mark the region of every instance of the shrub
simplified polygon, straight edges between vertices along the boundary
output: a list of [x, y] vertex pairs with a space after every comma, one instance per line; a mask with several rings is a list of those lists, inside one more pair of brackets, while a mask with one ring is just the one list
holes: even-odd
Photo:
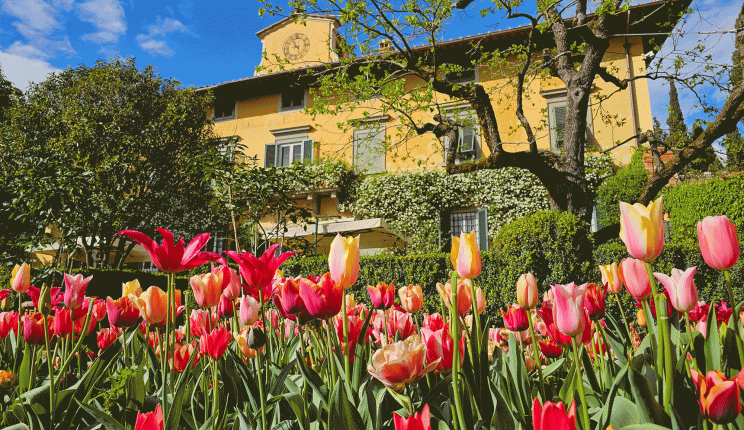
[[643, 161], [642, 151], [638, 149], [633, 156], [629, 165], [625, 168], [618, 170], [616, 174], [605, 180], [597, 189], [597, 207], [599, 215], [598, 221], [602, 225], [606, 226], [618, 224], [620, 215], [618, 202], [622, 201], [627, 202], [636, 202], [640, 196], [642, 191], [647, 184], [648, 178]]

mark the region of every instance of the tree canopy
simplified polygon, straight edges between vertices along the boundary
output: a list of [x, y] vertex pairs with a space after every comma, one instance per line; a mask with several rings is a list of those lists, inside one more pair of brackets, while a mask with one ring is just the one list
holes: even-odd
[[126, 248], [122, 240], [115, 259], [108, 261], [101, 256], [109, 255], [113, 245], [113, 234], [123, 229], [136, 229], [153, 235], [156, 227], [165, 227], [187, 236], [214, 229], [219, 220], [209, 205], [209, 191], [200, 159], [207, 152], [219, 157], [210, 119], [211, 95], [180, 87], [180, 82], [163, 78], [151, 67], [137, 68], [134, 59], [117, 59], [99, 61], [92, 67], [82, 65], [50, 76], [46, 81], [31, 86], [26, 95], [16, 100], [7, 110], [7, 120], [0, 135], [0, 185], [12, 196], [3, 207], [6, 216], [24, 220], [41, 230], [52, 225], [58, 230], [67, 246], [81, 239], [89, 266], [116, 264]]

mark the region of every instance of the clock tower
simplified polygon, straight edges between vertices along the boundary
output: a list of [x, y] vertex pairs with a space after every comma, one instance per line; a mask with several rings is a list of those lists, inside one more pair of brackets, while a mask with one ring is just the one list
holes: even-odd
[[256, 33], [262, 42], [262, 58], [255, 75], [263, 75], [280, 71], [314, 66], [339, 60], [336, 50], [339, 41], [338, 28], [340, 24], [336, 17], [328, 15], [305, 15], [293, 14]]

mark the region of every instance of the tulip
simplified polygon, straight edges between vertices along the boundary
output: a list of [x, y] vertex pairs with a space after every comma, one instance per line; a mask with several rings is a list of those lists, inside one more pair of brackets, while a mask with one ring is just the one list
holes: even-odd
[[108, 348], [117, 338], [118, 332], [112, 329], [105, 328], [97, 333], [97, 346], [102, 350]]
[[[41, 312], [29, 315], [24, 315], [22, 319], [23, 325], [23, 333], [24, 339], [27, 343], [35, 345], [41, 345], [45, 343], [44, 320]], [[47, 317], [49, 331], [52, 331], [54, 317]]]
[[135, 280], [124, 283], [122, 283], [122, 297], [127, 296], [133, 294], [137, 297], [143, 293], [140, 283], [137, 278]]
[[232, 318], [234, 315], [234, 307], [235, 301], [221, 294], [219, 302], [216, 309], [218, 318]]
[[703, 301], [699, 301], [693, 309], [688, 313], [688, 317], [691, 322], [696, 322], [707, 317], [709, 310], [710, 305]]
[[705, 418], [716, 424], [725, 424], [733, 422], [742, 411], [742, 407], [739, 400], [739, 387], [734, 379], [728, 379], [725, 374], [718, 370], [711, 370], [704, 376], [690, 367], [690, 373], [693, 381], [699, 393], [699, 397], [698, 401], [701, 412]]
[[200, 352], [204, 355], [209, 355], [214, 360], [220, 359], [225, 352], [231, 339], [230, 333], [228, 331], [225, 327], [214, 328], [210, 333], [205, 333], [201, 336], [200, 345]]
[[16, 265], [12, 271], [11, 276], [11, 288], [15, 291], [20, 293], [24, 293], [29, 289], [30, 285], [30, 266], [26, 263], [24, 263], [20, 266]]
[[260, 305], [254, 298], [249, 295], [245, 295], [241, 297], [239, 304], [239, 316], [240, 320], [244, 325], [251, 326], [255, 324], [258, 318], [260, 311]]
[[137, 307], [139, 310], [141, 315], [146, 322], [152, 324], [158, 324], [162, 322], [166, 319], [166, 311], [167, 293], [158, 287], [152, 286], [138, 297], [132, 294], [128, 297]]
[[694, 276], [696, 271], [696, 267], [692, 267], [683, 272], [673, 267], [671, 277], [660, 273], [654, 273], [654, 275], [665, 287], [669, 297], [671, 305], [679, 312], [688, 312], [694, 309], [697, 305], [698, 296], [696, 287], [694, 284]]
[[140, 313], [139, 309], [129, 297], [124, 296], [114, 301], [111, 297], [107, 297], [106, 306], [109, 323], [112, 327], [130, 327], [136, 325], [140, 317]]
[[[58, 287], [52, 287], [50, 290], [50, 299], [52, 307], [56, 307], [63, 299], [63, 295], [62, 288]], [[27, 289], [26, 293], [32, 298], [32, 302], [35, 308], [39, 309], [39, 299], [41, 295], [41, 291], [38, 287], [31, 286]]]
[[458, 273], [462, 278], [473, 279], [477, 277], [481, 272], [481, 258], [476, 235], [474, 231], [467, 233], [461, 232], [457, 257], [457, 264], [456, 269]]
[[252, 359], [262, 352], [263, 346], [254, 349], [249, 345], [248, 338], [251, 331], [247, 326], [239, 333], [233, 333], [233, 337], [235, 340], [243, 356], [243, 360], [245, 363], [247, 359]]
[[517, 282], [517, 302], [521, 308], [529, 310], [534, 309], [539, 304], [539, 296], [537, 284], [535, 277], [531, 273], [527, 273], [520, 276]]
[[599, 266], [602, 276], [602, 282], [606, 289], [606, 292], [616, 294], [620, 292], [622, 288], [623, 282], [619, 272], [618, 266], [616, 262], [612, 262], [614, 263], [607, 265]]
[[[297, 322], [304, 325], [314, 318], [308, 311], [304, 300], [300, 292], [300, 286], [302, 279], [300, 276], [295, 278], [284, 278], [275, 283], [275, 294], [273, 298], [275, 306], [279, 312], [283, 317]], [[311, 276], [308, 282], [316, 282], [317, 280]]]
[[[461, 279], [463, 278], [457, 280], [457, 306], [458, 314], [462, 315], [468, 312], [472, 306], [471, 296], [472, 280], [468, 279]], [[438, 283], [436, 287], [444, 303], [447, 308], [451, 307], [452, 300], [452, 293], [451, 282], [449, 281], [445, 284]]]
[[53, 330], [54, 334], [62, 338], [66, 337], [68, 335], [73, 331], [73, 322], [71, 316], [71, 309], [58, 309], [55, 315], [53, 326]]
[[356, 283], [359, 270], [359, 252], [360, 236], [352, 237], [343, 237], [338, 233], [331, 245], [328, 260], [331, 278], [345, 290], [349, 288]]
[[157, 405], [155, 411], [143, 414], [139, 410], [137, 413], [137, 417], [134, 430], [163, 430], [164, 426], [163, 415], [161, 405]]
[[240, 279], [240, 276], [235, 269], [230, 268], [227, 266], [223, 266], [219, 269], [212, 269], [213, 273], [216, 270], [223, 270], [223, 286], [224, 288], [222, 292], [223, 295], [231, 299], [239, 298], [242, 294], [242, 287]]
[[528, 312], [517, 304], [513, 304], [512, 306], [508, 307], [506, 312], [500, 309], [504, 322], [506, 328], [512, 331], [521, 331], [525, 330], [529, 327]]
[[339, 313], [341, 309], [342, 305], [343, 292], [342, 285], [335, 282], [329, 272], [318, 278], [302, 278], [300, 282], [300, 292], [306, 307], [310, 315], [317, 319], [327, 319]]
[[1, 372], [0, 370], [0, 388], [3, 389], [7, 389], [12, 387], [15, 383], [15, 376], [9, 371], [2, 370]]
[[457, 271], [457, 262], [459, 253], [460, 243], [460, 237], [452, 236], [451, 242], [450, 261], [454, 270]]
[[647, 263], [653, 261], [662, 251], [664, 240], [664, 230], [662, 206], [662, 197], [652, 202], [647, 206], [637, 203], [633, 205], [623, 202], [619, 202], [621, 215], [620, 220], [620, 236], [632, 257]]
[[544, 405], [540, 405], [538, 398], [534, 399], [532, 410], [533, 430], [576, 430], [576, 408], [575, 399], [572, 403], [567, 413], [563, 403], [562, 402], [554, 403], [547, 400]]
[[420, 341], [419, 337], [414, 335], [402, 341], [386, 345], [379, 349], [372, 355], [371, 364], [367, 366], [368, 373], [389, 388], [399, 392], [404, 388], [406, 383], [414, 383], [438, 366], [439, 360], [431, 362], [424, 366], [426, 355], [426, 348]]
[[408, 312], [414, 314], [422, 310], [423, 306], [423, 295], [422, 288], [418, 285], [410, 285], [401, 287], [398, 291], [399, 299], [400, 297], [401, 307]]
[[73, 277], [65, 273], [64, 278], [65, 287], [64, 294], [64, 302], [66, 307], [70, 309], [75, 309], [81, 307], [85, 297], [85, 291], [88, 284], [91, 280], [92, 276], [85, 279], [81, 273]]
[[271, 299], [272, 290], [271, 287], [272, 280], [279, 266], [296, 252], [284, 252], [275, 258], [275, 253], [280, 244], [275, 244], [270, 247], [264, 252], [260, 258], [248, 252], [238, 253], [234, 251], [227, 251], [226, 254], [239, 264], [240, 268], [240, 274], [246, 282], [249, 292], [257, 301], [262, 294], [263, 300], [265, 302]]
[[366, 321], [357, 315], [349, 314], [347, 316], [348, 338], [348, 347], [346, 347], [343, 336], [343, 315], [337, 315], [334, 319], [334, 324], [338, 338], [341, 344], [341, 348], [345, 354], [348, 354], [352, 363], [355, 356], [356, 347], [360, 338], [363, 344], [366, 342], [370, 333], [369, 328], [363, 336], [361, 332], [365, 322]]
[[203, 233], [198, 235], [184, 248], [185, 242], [182, 237], [177, 244], [175, 244], [172, 232], [162, 228], [157, 229], [163, 239], [162, 244], [157, 244], [153, 239], [141, 232], [134, 230], [126, 230], [116, 233], [116, 235], [123, 235], [128, 237], [138, 243], [146, 249], [154, 265], [163, 272], [170, 273], [176, 273], [190, 270], [207, 262], [220, 260], [223, 258], [219, 254], [208, 252], [200, 252], [199, 250], [204, 247], [209, 240], [210, 233]]
[[205, 333], [209, 333], [211, 327], [213, 322], [213, 318], [212, 318], [209, 310], [205, 310], [201, 309], [198, 310], [194, 309], [189, 317], [190, 332], [192, 336], [199, 337]]
[[700, 249], [704, 259], [709, 266], [717, 270], [729, 270], [737, 263], [739, 256], [739, 245], [736, 228], [729, 220], [726, 216], [710, 216], [697, 223], [697, 229]]
[[101, 321], [106, 318], [107, 310], [106, 301], [101, 299], [97, 299], [94, 303], [91, 318], [97, 321]]
[[442, 315], [438, 313], [432, 314], [424, 314], [423, 327], [429, 328], [431, 330], [436, 331], [444, 327], [444, 321]]
[[423, 408], [421, 414], [417, 413], [406, 418], [400, 416], [394, 412], [394, 422], [395, 430], [431, 430], [429, 405], [427, 403]]
[[13, 311], [9, 312], [0, 312], [0, 339], [7, 338], [9, 334], [12, 330], [17, 336], [18, 326], [18, 322], [19, 314], [16, 312]]
[[583, 317], [585, 313], [584, 306], [584, 296], [586, 292], [586, 285], [577, 286], [573, 283], [565, 285], [556, 284], [551, 287], [554, 299], [553, 318], [559, 330], [568, 336], [575, 337], [583, 333], [585, 327], [585, 321]]
[[[441, 372], [446, 373], [451, 371], [453, 366], [453, 360], [454, 340], [450, 334], [448, 324], [446, 324], [440, 329], [435, 331], [425, 327], [421, 329], [422, 342], [426, 345], [426, 358], [429, 363], [439, 360], [439, 363], [435, 369], [435, 372]], [[460, 337], [460, 363], [464, 358], [465, 336]]]
[[480, 287], [478, 287], [475, 292], [476, 296], [476, 306], [477, 306], [476, 310], [479, 315], [483, 313], [485, 310], [487, 305], [485, 295], [483, 291]]
[[0, 310], [8, 310], [11, 306], [10, 300], [8, 298], [10, 294], [11, 289], [0, 289]]
[[194, 300], [203, 308], [210, 308], [219, 304], [222, 291], [223, 279], [223, 275], [221, 271], [192, 276], [189, 281], [194, 293]]
[[586, 293], [584, 297], [584, 307], [588, 313], [591, 320], [598, 320], [603, 318], [606, 312], [605, 293], [600, 286], [594, 283], [585, 284], [586, 288]]
[[622, 260], [619, 269], [619, 273], [629, 293], [635, 298], [642, 301], [652, 294], [652, 290], [646, 266], [644, 262], [636, 259], [627, 258]]
[[411, 314], [405, 312], [401, 312], [396, 309], [390, 309], [384, 314], [387, 319], [387, 333], [388, 339], [394, 339], [398, 334], [401, 339], [405, 339], [416, 332], [416, 327], [413, 322]]
[[378, 309], [388, 309], [393, 305], [395, 289], [394, 284], [387, 284], [383, 282], [380, 282], [375, 286], [368, 285], [367, 288], [373, 308]]
[[181, 345], [176, 345], [174, 349], [173, 362], [173, 368], [176, 373], [180, 373], [185, 370], [191, 360], [191, 355], [195, 354], [191, 369], [195, 368], [201, 356], [200, 351], [195, 347], [193, 340], [192, 343]]
[[546, 358], [556, 358], [561, 356], [563, 351], [562, 347], [550, 338], [546, 338], [546, 339], [538, 342], [540, 351]]

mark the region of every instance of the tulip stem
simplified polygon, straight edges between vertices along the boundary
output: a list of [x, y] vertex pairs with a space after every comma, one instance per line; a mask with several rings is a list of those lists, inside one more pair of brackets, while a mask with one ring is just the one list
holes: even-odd
[[[629, 325], [624, 311], [619, 297], [619, 294], [614, 294], [615, 299], [622, 317], [623, 321], [625, 325], [627, 336], [628, 334], [628, 338], [630, 341], [630, 327]], [[632, 345], [632, 340], [631, 343]]]
[[260, 362], [263, 358], [263, 355], [257, 353], [255, 363], [258, 382], [259, 386], [259, 390], [260, 404], [261, 410], [260, 412], [262, 425], [261, 430], [266, 430], [265, 402], [264, 390], [263, 385], [263, 380]]
[[673, 377], [672, 348], [671, 343], [669, 322], [667, 312], [667, 303], [666, 298], [663, 294], [659, 294], [656, 298], [657, 310], [657, 316], [659, 320], [659, 348], [662, 352], [664, 367], [664, 378], [663, 403], [665, 411], [671, 416], [672, 389]]
[[[18, 292], [18, 319], [17, 330], [15, 334], [16, 342], [16, 348], [19, 349], [23, 347], [24, 339], [22, 335], [22, 320], [23, 316], [22, 311], [22, 297], [23, 293]], [[18, 367], [20, 360], [15, 360], [13, 371], [13, 375], [18, 375]], [[19, 383], [19, 390], [22, 394], [22, 388]]]
[[345, 291], [342, 291], [342, 313], [343, 318], [342, 323], [344, 342], [345, 348], [342, 349], [342, 354], [344, 362], [344, 369], [347, 382], [350, 381], [350, 354], [346, 353], [345, 349], [349, 347], [348, 331], [347, 310], [347, 300]]
[[54, 384], [53, 359], [50, 353], [51, 347], [50, 349], [49, 330], [47, 316], [43, 314], [44, 329], [45, 341], [46, 355], [49, 372], [50, 388], [50, 429], [54, 428], [54, 407], [55, 403], [54, 394], [55, 388]]
[[[217, 360], [212, 360], [212, 372], [213, 394], [212, 415], [216, 420], [220, 411], [218, 411], [219, 405], [219, 387], [217, 375]], [[263, 402], [262, 404], [262, 410], [263, 408]]]
[[[57, 375], [54, 380], [54, 385], [59, 384], [62, 376], [65, 372], [65, 370], [74, 356], [75, 351], [78, 351], [83, 341], [88, 330], [91, 319], [92, 312], [93, 308], [93, 303], [95, 299], [91, 298], [90, 300], [90, 304], [84, 325], [80, 336], [64, 362], [60, 367], [60, 371]], [[74, 333], [74, 327], [73, 330]]]
[[[738, 327], [737, 327], [741, 322], [734, 320], [734, 331], [739, 359], [742, 367], [744, 367], [744, 348]], [[726, 269], [724, 272], [725, 279], [727, 286], [729, 298], [731, 302], [730, 306], [736, 306], [733, 290], [730, 272]], [[738, 319], [738, 315], [733, 315], [732, 318], [737, 317]]]
[[480, 316], [478, 312], [476, 292], [475, 281], [471, 279], [471, 287], [470, 289], [472, 306], [473, 318], [474, 321], [472, 330], [475, 335], [470, 338], [475, 338], [474, 347], [473, 349], [474, 353], [473, 362], [477, 362], [480, 358], [481, 335], [480, 322]]
[[[651, 338], [651, 351], [652, 355], [656, 360], [655, 372], [659, 377], [661, 374], [662, 359], [659, 346], [657, 343], [657, 335], [656, 330], [650, 309], [648, 298], [642, 299], [642, 305], [646, 321], [646, 329], [648, 334]], [[652, 347], [655, 345], [657, 346], [656, 350]]]
[[531, 315], [528, 316], [529, 329], [532, 341], [533, 349], [533, 354], [536, 364], [536, 368], [538, 373], [540, 388], [541, 399], [543, 402], [546, 401], [544, 383], [540, 362], [539, 353], [539, 345], [537, 342], [532, 320]]
[[581, 411], [582, 429], [590, 429], [590, 422], [588, 414], [588, 407], [586, 399], [581, 368], [581, 360], [580, 358], [576, 339], [573, 339], [572, 343], [574, 359], [577, 372], [576, 383], [577, 381], [577, 391], [578, 391], [581, 403]]
[[451, 295], [450, 319], [453, 342], [453, 350], [452, 384], [456, 413], [453, 417], [453, 421], [455, 425], [455, 430], [461, 429], [465, 429], [465, 422], [463, 414], [461, 400], [459, 390], [459, 381], [460, 359], [459, 350], [460, 340], [460, 336], [457, 300], [457, 274], [453, 272], [451, 282], [453, 292]]
[[[685, 312], [685, 318], [686, 326], [689, 338], [690, 346], [690, 350], [692, 353], [692, 365], [695, 370], [698, 371], [697, 361], [695, 358], [694, 337], [694, 333], [690, 321], [689, 316], [689, 312]], [[686, 360], [686, 356], [682, 358]]]

